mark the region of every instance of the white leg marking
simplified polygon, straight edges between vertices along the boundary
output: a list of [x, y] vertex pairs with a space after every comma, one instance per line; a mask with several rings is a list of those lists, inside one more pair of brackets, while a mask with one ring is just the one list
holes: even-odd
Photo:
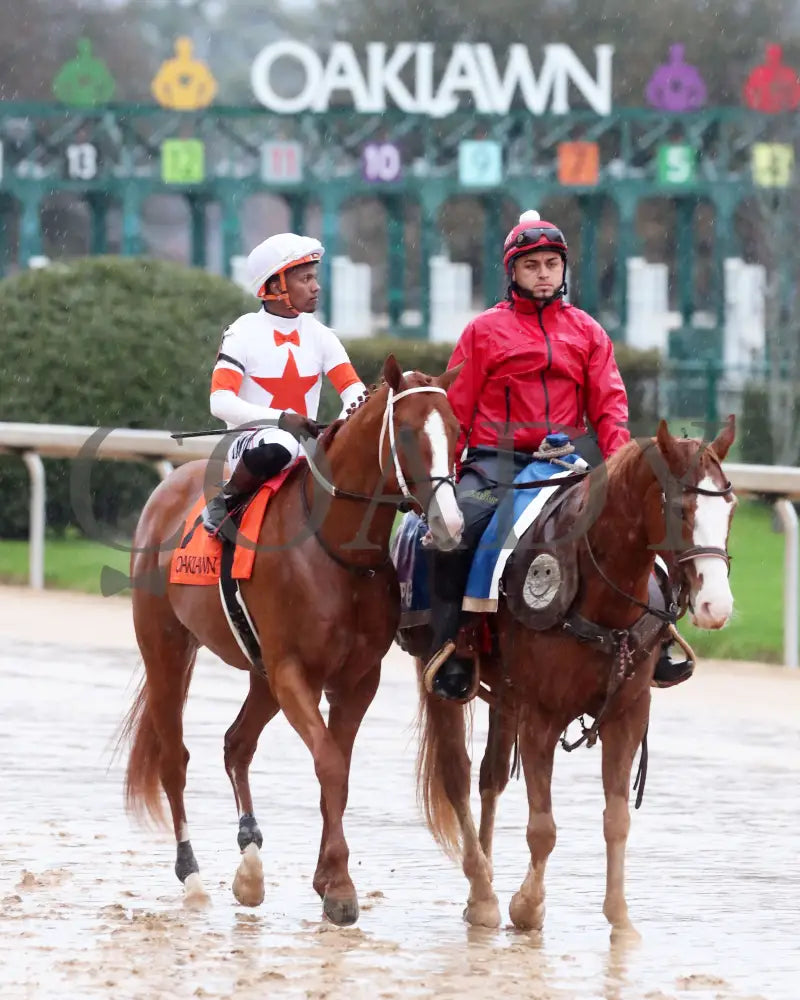
[[200, 909], [211, 905], [211, 901], [202, 884], [199, 874], [194, 872], [187, 876], [184, 882], [184, 906], [188, 908]]
[[[711, 556], [699, 556], [694, 559], [696, 570], [702, 577], [703, 582], [694, 598], [694, 623], [703, 628], [720, 628], [729, 620], [733, 609], [733, 597], [730, 589], [726, 564], [722, 559]], [[725, 548], [734, 505], [724, 498], [701, 495], [697, 496], [693, 541], [696, 546]], [[718, 488], [710, 477], [705, 477], [698, 485], [703, 488], [713, 490]]]
[[245, 906], [255, 907], [263, 902], [265, 894], [263, 867], [259, 849], [255, 843], [250, 843], [245, 848], [232, 885], [233, 894], [239, 903]]
[[[460, 540], [464, 524], [462, 514], [457, 502], [454, 488], [444, 483], [436, 489], [428, 511], [429, 523], [433, 536], [437, 542], [444, 541], [456, 546]], [[452, 471], [448, 466], [448, 444], [444, 422], [439, 412], [434, 410], [428, 415], [424, 427], [424, 432], [430, 441], [432, 458], [430, 475], [435, 479], [439, 477], [444, 478], [450, 475]]]

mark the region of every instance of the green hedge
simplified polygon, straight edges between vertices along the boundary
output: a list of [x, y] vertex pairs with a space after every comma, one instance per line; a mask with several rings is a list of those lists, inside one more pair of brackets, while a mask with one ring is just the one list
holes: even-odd
[[[3, 332], [4, 369], [8, 374], [0, 400], [0, 420], [110, 427], [190, 429], [216, 425], [207, 408], [210, 371], [223, 328], [243, 312], [253, 310], [255, 301], [226, 279], [166, 262], [115, 257], [93, 257], [60, 264], [0, 281], [0, 328]], [[148, 494], [158, 480], [150, 466], [107, 462], [100, 463], [92, 480], [94, 516], [124, 536], [129, 534]], [[368, 385], [377, 381], [386, 355], [392, 351], [402, 366], [437, 374], [445, 370], [453, 346], [448, 344], [378, 338], [348, 342], [347, 347], [356, 369]], [[634, 433], [654, 432], [658, 354], [634, 352], [621, 346], [616, 353], [629, 393]], [[24, 537], [27, 532], [27, 476], [18, 458], [0, 455], [0, 537]], [[69, 463], [47, 459], [48, 526], [56, 533], [75, 523], [69, 497]], [[330, 420], [340, 409], [338, 398], [326, 383], [319, 419]]]
[[[165, 262], [113, 257], [93, 257], [55, 265], [0, 281], [0, 328], [3, 332], [3, 369], [8, 373], [0, 400], [0, 420], [113, 427], [188, 429], [209, 425], [208, 394], [210, 372], [223, 328], [240, 313], [253, 308], [254, 300], [230, 282], [202, 271]], [[103, 461], [93, 479], [93, 505], [98, 520], [128, 532], [157, 478], [148, 466]], [[27, 479], [19, 459], [0, 456], [0, 499], [3, 511], [0, 536], [21, 538], [27, 531]], [[55, 531], [75, 522], [69, 500], [68, 462], [47, 460], [48, 525]]]

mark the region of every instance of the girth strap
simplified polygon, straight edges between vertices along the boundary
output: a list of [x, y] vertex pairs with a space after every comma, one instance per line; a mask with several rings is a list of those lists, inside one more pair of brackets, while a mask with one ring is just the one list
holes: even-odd
[[[579, 641], [587, 643], [602, 652], [610, 656], [615, 654], [618, 646], [619, 630], [591, 622], [573, 610], [562, 624], [562, 630]], [[639, 618], [627, 631], [629, 648], [635, 661], [649, 654], [657, 642], [667, 632], [668, 624], [649, 612], [645, 612]]]

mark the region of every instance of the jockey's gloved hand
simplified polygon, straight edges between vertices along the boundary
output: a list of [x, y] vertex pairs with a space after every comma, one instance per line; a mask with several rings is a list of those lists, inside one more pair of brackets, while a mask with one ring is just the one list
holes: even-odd
[[323, 428], [315, 421], [302, 415], [289, 411], [284, 411], [279, 418], [277, 426], [299, 440], [311, 438], [317, 439]]

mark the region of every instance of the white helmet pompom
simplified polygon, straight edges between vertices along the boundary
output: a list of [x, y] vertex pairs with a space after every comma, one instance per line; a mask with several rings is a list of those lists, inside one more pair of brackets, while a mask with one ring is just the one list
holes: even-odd
[[519, 217], [519, 224], [531, 223], [540, 221], [541, 217], [538, 211], [534, 210], [525, 210]]

